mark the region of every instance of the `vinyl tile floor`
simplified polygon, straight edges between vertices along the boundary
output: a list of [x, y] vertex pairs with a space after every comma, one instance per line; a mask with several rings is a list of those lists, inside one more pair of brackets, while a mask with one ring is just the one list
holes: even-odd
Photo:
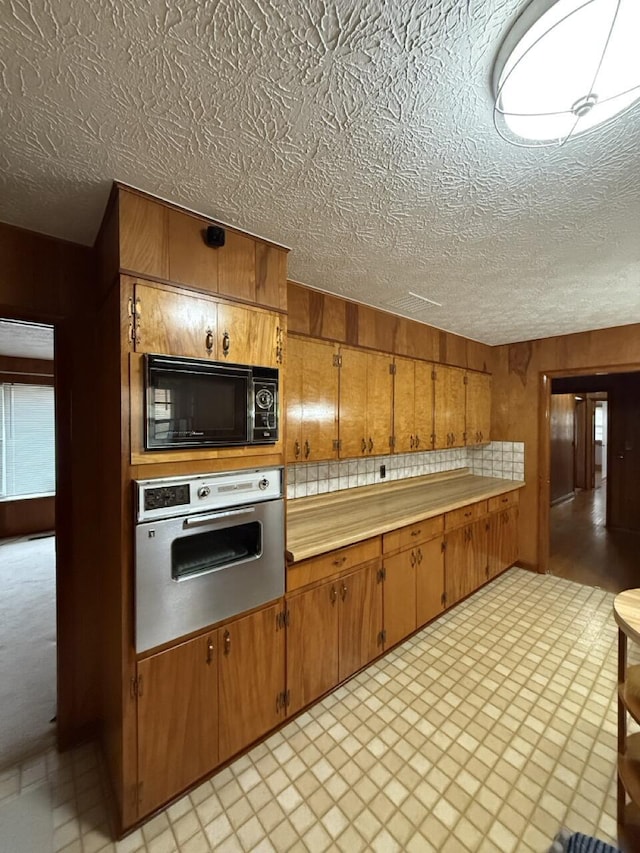
[[[106, 789], [98, 749], [92, 744], [59, 756], [54, 750], [0, 773], [0, 812], [36, 788], [43, 788], [50, 809], [51, 849], [59, 853], [135, 853], [194, 853], [234, 851], [412, 851], [545, 853], [561, 825], [615, 843], [615, 803], [617, 631], [612, 614], [613, 594], [561, 578], [537, 575], [515, 567], [430, 625], [123, 840], [115, 843], [110, 835]], [[8, 849], [0, 820], [0, 852], [23, 853], [18, 842]]]

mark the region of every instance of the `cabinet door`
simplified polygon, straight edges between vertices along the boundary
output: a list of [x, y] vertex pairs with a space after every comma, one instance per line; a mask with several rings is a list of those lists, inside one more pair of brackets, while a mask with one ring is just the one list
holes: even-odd
[[167, 209], [164, 204], [141, 196], [136, 193], [121, 189], [118, 194], [119, 244], [120, 266], [121, 270], [142, 276], [146, 275], [163, 279], [168, 279], [168, 260]]
[[489, 548], [488, 544], [489, 530], [489, 526], [488, 519], [485, 517], [470, 526], [471, 534], [471, 542], [473, 558], [473, 572], [474, 582], [472, 587], [468, 592], [472, 592], [486, 582], [489, 575]]
[[418, 545], [418, 560], [416, 566], [416, 599], [417, 627], [423, 625], [443, 611], [444, 607], [443, 595], [445, 590], [444, 571], [444, 553], [442, 536]]
[[469, 372], [465, 375], [467, 379], [466, 392], [466, 444], [470, 445], [486, 443], [490, 442], [491, 398], [491, 375], [475, 372]]
[[382, 613], [382, 585], [378, 566], [374, 565], [368, 568], [362, 569], [337, 581], [340, 599], [339, 614], [339, 682], [347, 678], [374, 658], [381, 649]]
[[469, 525], [450, 532], [445, 539], [445, 573], [446, 605], [450, 606], [465, 597], [477, 588], [476, 570], [472, 529], [474, 525]]
[[302, 461], [317, 461], [337, 458], [338, 420], [338, 395], [339, 369], [334, 365], [335, 346], [329, 343], [308, 339], [301, 341], [302, 405], [301, 449]]
[[302, 461], [302, 432], [303, 382], [303, 355], [304, 349], [302, 339], [294, 337], [289, 337], [287, 343], [287, 355], [285, 373], [286, 438], [285, 451], [287, 464]]
[[[135, 348], [137, 352], [144, 352], [205, 358], [211, 356], [214, 360], [217, 356], [216, 341], [216, 329], [217, 305], [215, 301], [172, 290], [166, 290], [143, 283], [136, 283], [134, 291], [137, 316], [136, 324], [137, 334]], [[211, 350], [206, 345], [211, 343]]]
[[393, 434], [395, 438], [394, 451], [398, 453], [412, 452], [415, 448], [415, 395], [416, 387], [415, 374], [416, 362], [411, 359], [395, 357], [394, 361], [395, 365], [393, 415]]
[[213, 634], [195, 639], [141, 661], [138, 665], [139, 698], [137, 707], [138, 723], [138, 778], [141, 783], [139, 798], [139, 817], [147, 814], [208, 772], [218, 763], [218, 646]]
[[220, 294], [227, 295], [252, 302], [256, 301], [256, 279], [255, 272], [256, 264], [255, 239], [228, 229], [225, 229], [225, 245], [216, 250], [218, 254], [218, 290]]
[[393, 377], [391, 370], [392, 364], [392, 356], [378, 353], [367, 353], [367, 405], [366, 409], [367, 425], [365, 436], [367, 443], [367, 454], [372, 455], [378, 455], [390, 452], [390, 445], [389, 441], [392, 431]]
[[415, 568], [416, 558], [416, 551], [412, 549], [384, 559], [385, 575], [383, 585], [383, 608], [384, 630], [386, 635], [385, 642], [387, 647], [392, 646], [417, 629], [416, 614], [416, 572]]
[[433, 375], [434, 367], [431, 363], [415, 361], [415, 441], [416, 449], [420, 451], [432, 449], [434, 427], [433, 423], [434, 413], [434, 384]]
[[340, 351], [342, 361], [339, 380], [339, 422], [340, 456], [345, 459], [364, 455], [368, 453], [367, 437], [365, 438], [367, 427], [367, 352], [346, 347], [342, 347]]
[[439, 365], [435, 371], [436, 377], [434, 381], [434, 420], [435, 448], [439, 449], [464, 446], [465, 415], [465, 396], [464, 371], [460, 369]]
[[261, 610], [218, 629], [220, 711], [219, 716], [220, 760], [224, 761], [274, 727], [283, 719], [284, 712], [277, 697], [284, 691], [285, 673], [285, 632], [278, 625], [277, 615], [282, 612], [282, 603]]
[[268, 311], [221, 302], [218, 306], [218, 338], [217, 347], [219, 360], [237, 364], [259, 365], [277, 367], [279, 363], [278, 345], [280, 339], [284, 340], [284, 329], [279, 315]]
[[293, 713], [315, 700], [338, 683], [338, 582], [330, 582], [290, 598], [287, 603], [289, 614], [287, 630], [287, 688], [289, 692], [289, 713]]
[[215, 293], [218, 289], [218, 266], [219, 250], [206, 245], [204, 237], [209, 222], [178, 210], [167, 209], [169, 237], [169, 279], [173, 282], [197, 287]]
[[517, 561], [518, 550], [518, 506], [511, 506], [506, 510], [492, 515], [489, 520], [488, 543], [488, 576], [490, 579]]

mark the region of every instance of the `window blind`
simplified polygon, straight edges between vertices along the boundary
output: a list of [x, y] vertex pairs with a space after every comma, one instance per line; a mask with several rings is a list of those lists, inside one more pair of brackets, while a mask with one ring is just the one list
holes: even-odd
[[55, 427], [54, 388], [49, 386], [10, 384], [2, 384], [0, 398], [0, 496], [5, 498], [20, 497], [36, 494], [55, 492]]

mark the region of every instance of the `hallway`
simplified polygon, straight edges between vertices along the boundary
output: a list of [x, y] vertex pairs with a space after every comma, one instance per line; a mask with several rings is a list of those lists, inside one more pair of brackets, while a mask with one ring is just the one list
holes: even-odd
[[553, 506], [550, 513], [550, 551], [549, 574], [604, 589], [616, 593], [622, 590], [640, 586], [640, 534], [622, 531], [609, 531], [605, 528], [606, 504], [606, 487], [588, 491], [577, 491], [575, 498]]

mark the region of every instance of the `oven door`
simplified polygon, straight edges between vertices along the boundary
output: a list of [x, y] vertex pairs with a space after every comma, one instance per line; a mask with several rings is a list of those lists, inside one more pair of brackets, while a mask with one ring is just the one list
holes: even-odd
[[279, 499], [252, 505], [139, 524], [136, 528], [135, 566], [136, 584], [136, 651], [141, 652], [171, 641], [279, 597], [284, 593], [285, 570], [284, 559], [284, 501]]

